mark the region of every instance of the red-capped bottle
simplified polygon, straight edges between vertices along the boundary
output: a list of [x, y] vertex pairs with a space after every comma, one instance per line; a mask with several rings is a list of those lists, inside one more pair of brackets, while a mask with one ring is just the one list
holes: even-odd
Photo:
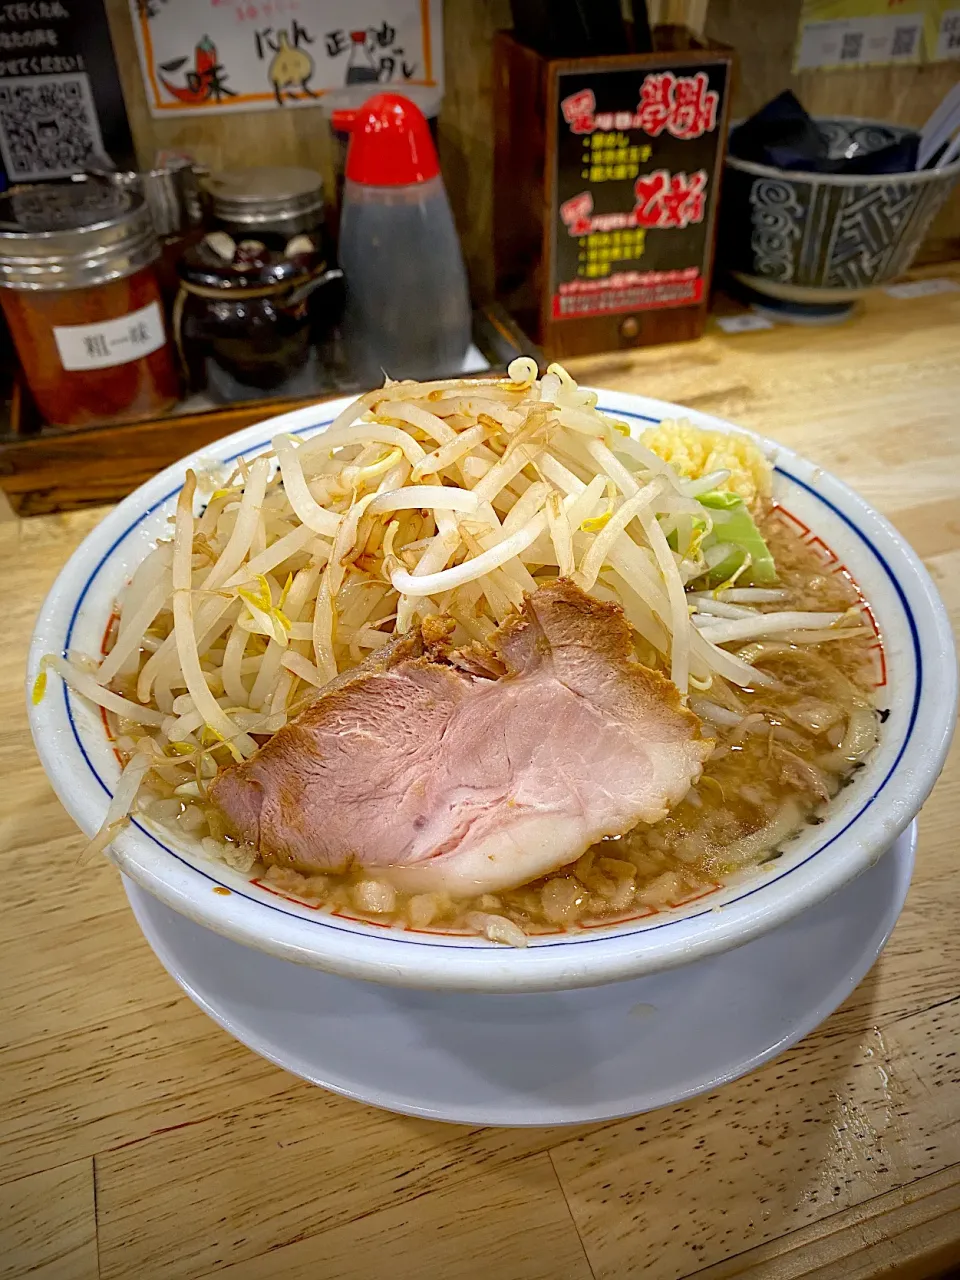
[[370, 99], [356, 112], [334, 113], [334, 128], [350, 131], [340, 228], [339, 259], [344, 272], [347, 298], [343, 326], [346, 351], [352, 374], [375, 386], [385, 373], [393, 378], [426, 378], [454, 373], [461, 368], [470, 338], [470, 305], [462, 254], [429, 128], [417, 106], [397, 93], [383, 93]]

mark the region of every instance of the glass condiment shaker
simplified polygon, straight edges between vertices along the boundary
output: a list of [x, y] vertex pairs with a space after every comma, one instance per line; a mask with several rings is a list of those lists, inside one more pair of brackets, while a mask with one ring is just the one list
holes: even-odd
[[445, 376], [461, 369], [470, 339], [471, 313], [466, 275], [460, 245], [428, 126], [417, 106], [399, 94], [384, 93], [366, 101], [358, 111], [335, 115], [334, 126], [350, 131], [338, 252], [345, 276], [346, 302], [343, 324], [344, 345], [351, 374], [370, 386], [378, 385], [385, 373], [394, 379]]
[[308, 395], [318, 390], [319, 374], [314, 343], [319, 326], [324, 334], [333, 328], [340, 311], [340, 270], [328, 266], [323, 250], [312, 237], [299, 233], [277, 251], [260, 241], [247, 239], [237, 244], [226, 231], [214, 231], [185, 253], [179, 265], [181, 287], [174, 313], [174, 328], [179, 352], [192, 390], [207, 392], [214, 400], [224, 403], [270, 395]]
[[12, 188], [0, 196], [0, 299], [27, 382], [42, 416], [53, 425], [76, 427], [159, 415], [176, 401], [180, 392], [175, 357], [167, 331], [155, 269], [159, 247], [150, 213], [141, 194], [90, 180]]

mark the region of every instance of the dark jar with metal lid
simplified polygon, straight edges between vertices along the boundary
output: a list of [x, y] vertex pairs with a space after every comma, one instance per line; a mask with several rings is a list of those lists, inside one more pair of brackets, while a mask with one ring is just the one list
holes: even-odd
[[212, 223], [238, 240], [248, 239], [261, 241], [274, 250], [281, 250], [292, 237], [302, 233], [314, 237], [322, 246], [325, 209], [323, 181], [320, 174], [307, 168], [265, 166], [216, 173], [208, 176], [204, 183], [210, 199], [210, 214]]
[[14, 188], [0, 195], [0, 299], [27, 382], [42, 416], [51, 424], [73, 427], [153, 417], [168, 409], [179, 398], [179, 381], [154, 268], [159, 249], [150, 213], [141, 195], [92, 180]]
[[319, 372], [315, 340], [331, 330], [339, 314], [341, 271], [328, 266], [322, 249], [311, 236], [294, 236], [279, 250], [271, 250], [261, 241], [246, 240], [237, 245], [228, 232], [215, 231], [185, 253], [179, 265], [181, 286], [174, 312], [174, 332], [191, 390], [204, 391], [220, 403], [273, 395], [308, 395], [318, 390]]

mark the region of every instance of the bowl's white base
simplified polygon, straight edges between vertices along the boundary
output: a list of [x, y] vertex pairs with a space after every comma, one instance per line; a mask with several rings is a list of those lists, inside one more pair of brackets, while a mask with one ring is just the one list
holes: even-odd
[[318, 1085], [389, 1110], [469, 1124], [552, 1125], [614, 1118], [677, 1102], [736, 1078], [787, 1049], [826, 1018], [860, 982], [881, 952], [903, 905], [913, 866], [916, 837], [915, 821], [876, 865], [833, 896], [778, 929], [734, 951], [659, 975], [597, 988], [532, 995], [434, 993], [382, 987], [329, 975], [247, 949], [183, 918], [127, 879], [126, 892], [145, 936], [168, 972], [209, 1016], [257, 1053]]

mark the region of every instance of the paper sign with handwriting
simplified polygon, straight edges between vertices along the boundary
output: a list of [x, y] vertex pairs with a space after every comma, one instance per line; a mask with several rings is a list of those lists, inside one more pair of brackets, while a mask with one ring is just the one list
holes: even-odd
[[148, 102], [153, 116], [218, 113], [257, 109], [285, 109], [314, 105], [325, 91], [351, 84], [402, 88], [403, 84], [442, 84], [442, 0], [134, 0], [130, 1]]

